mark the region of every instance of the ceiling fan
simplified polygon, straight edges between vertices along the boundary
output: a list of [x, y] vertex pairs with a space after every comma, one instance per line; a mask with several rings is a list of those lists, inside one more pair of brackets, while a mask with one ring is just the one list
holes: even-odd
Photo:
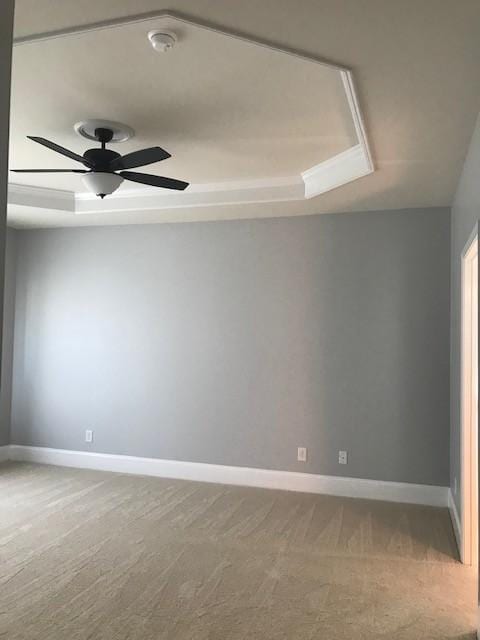
[[83, 181], [87, 188], [101, 198], [114, 192], [125, 179], [131, 181], [151, 186], [182, 191], [188, 187], [189, 183], [175, 179], [131, 171], [129, 169], [140, 167], [167, 159], [172, 156], [166, 151], [157, 146], [136, 151], [122, 156], [118, 153], [105, 147], [113, 139], [114, 131], [108, 128], [99, 127], [94, 130], [94, 137], [101, 144], [100, 148], [87, 149], [81, 156], [53, 142], [41, 137], [26, 136], [31, 140], [84, 165], [87, 169], [12, 169], [12, 171], [20, 173], [76, 173], [83, 174]]

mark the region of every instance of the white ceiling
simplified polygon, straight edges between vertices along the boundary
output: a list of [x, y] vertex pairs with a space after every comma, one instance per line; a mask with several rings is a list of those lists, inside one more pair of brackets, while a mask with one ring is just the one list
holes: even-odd
[[[170, 4], [156, 0], [17, 0], [16, 9], [16, 37], [152, 10], [172, 9], [225, 28], [353, 68], [377, 172], [310, 200], [165, 210], [139, 213], [105, 213], [81, 216], [54, 211], [33, 213], [12, 206], [9, 221], [18, 226], [60, 226], [281, 215], [446, 205], [451, 203], [480, 103], [479, 46], [480, 3], [475, 0], [404, 0], [390, 3], [383, 0], [244, 0], [238, 2], [219, 0], [178, 0]], [[345, 113], [337, 78], [327, 68], [270, 52], [232, 39], [191, 28], [171, 53], [160, 57], [148, 48], [141, 25], [16, 48], [14, 58], [12, 161], [18, 166], [73, 166], [55, 154], [23, 139], [26, 134], [46, 136], [80, 152], [87, 147], [69, 130], [74, 121], [87, 117], [106, 117], [125, 121], [136, 129], [137, 137], [117, 150], [124, 152], [158, 143], [174, 155], [154, 172], [197, 182], [276, 177], [300, 171], [351, 145], [353, 131]], [[56, 179], [27, 180], [32, 184], [75, 190], [78, 178]]]

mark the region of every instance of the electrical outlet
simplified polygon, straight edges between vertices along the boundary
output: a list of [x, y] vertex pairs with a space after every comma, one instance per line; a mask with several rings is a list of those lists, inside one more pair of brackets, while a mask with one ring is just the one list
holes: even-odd
[[339, 451], [338, 454], [338, 463], [346, 465], [348, 461], [348, 455], [347, 451]]
[[297, 460], [301, 462], [306, 462], [307, 460], [307, 448], [303, 447], [298, 447], [297, 452]]
[[93, 441], [93, 430], [86, 430], [85, 433], [85, 442], [90, 443], [94, 442]]

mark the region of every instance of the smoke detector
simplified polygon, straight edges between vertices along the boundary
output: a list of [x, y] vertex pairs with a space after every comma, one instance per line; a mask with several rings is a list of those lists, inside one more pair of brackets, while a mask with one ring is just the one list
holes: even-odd
[[177, 40], [175, 33], [164, 31], [157, 31], [155, 30], [148, 33], [148, 38], [154, 50], [160, 53], [164, 53], [170, 51], [174, 46]]

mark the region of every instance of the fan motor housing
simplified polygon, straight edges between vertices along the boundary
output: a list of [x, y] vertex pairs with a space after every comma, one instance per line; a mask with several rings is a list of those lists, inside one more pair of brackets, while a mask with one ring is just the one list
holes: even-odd
[[85, 151], [83, 155], [86, 161], [93, 164], [97, 170], [101, 171], [104, 170], [108, 170], [109, 163], [118, 158], [122, 156], [118, 153], [109, 149], [93, 148]]

